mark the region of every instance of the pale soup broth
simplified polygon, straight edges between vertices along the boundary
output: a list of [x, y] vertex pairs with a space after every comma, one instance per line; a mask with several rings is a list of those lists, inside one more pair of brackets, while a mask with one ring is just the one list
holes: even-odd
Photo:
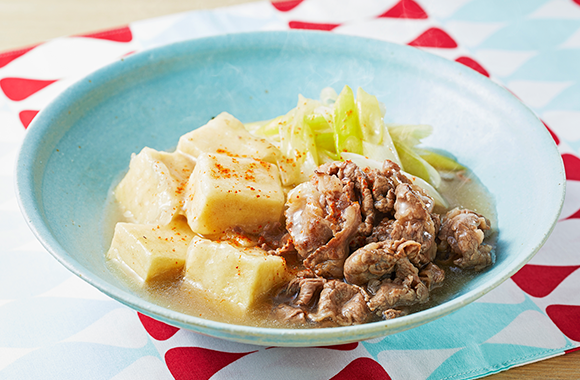
[[[115, 263], [108, 261], [108, 268], [129, 287], [138, 296], [151, 302], [175, 311], [209, 320], [242, 325], [278, 328], [299, 327], [321, 327], [316, 325], [308, 326], [298, 326], [285, 324], [271, 317], [272, 297], [266, 296], [262, 304], [243, 318], [238, 315], [231, 315], [214, 300], [204, 297], [203, 293], [183, 283], [183, 277], [178, 277], [170, 281], [156, 281], [148, 283], [142, 286], [140, 281], [128, 271], [122, 269]], [[442, 182], [439, 190], [449, 203], [449, 209], [456, 207], [467, 208], [485, 216], [491, 223], [492, 231], [486, 239], [487, 244], [494, 245], [495, 240], [497, 221], [493, 198], [479, 180], [471, 172], [441, 172]], [[437, 263], [445, 272], [445, 281], [442, 287], [431, 290], [429, 301], [423, 304], [412, 306], [409, 312], [417, 312], [440, 304], [451, 298], [471, 279], [480, 273], [472, 270], [463, 270], [458, 267]], [[111, 189], [104, 217], [105, 247], [109, 247], [116, 223], [127, 221]], [[439, 214], [446, 210], [436, 209]]]

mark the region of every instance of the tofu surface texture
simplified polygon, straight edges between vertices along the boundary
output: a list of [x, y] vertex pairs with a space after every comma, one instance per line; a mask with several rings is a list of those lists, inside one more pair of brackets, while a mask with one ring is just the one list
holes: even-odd
[[287, 281], [289, 276], [285, 261], [282, 257], [267, 254], [264, 250], [257, 248], [247, 248], [237, 247], [228, 243], [213, 241], [195, 236], [189, 245], [184, 279], [186, 283], [205, 293], [207, 297], [236, 315], [243, 315], [254, 309], [263, 297], [275, 287]]
[[193, 231], [202, 235], [216, 235], [223, 234], [228, 229], [238, 227], [247, 232], [256, 233], [268, 223], [280, 221], [283, 212], [285, 197], [276, 165], [263, 161], [245, 158], [238, 158], [217, 154], [203, 154], [197, 157], [197, 163], [187, 185], [185, 210], [189, 225]]
[[183, 214], [184, 192], [187, 181], [195, 165], [190, 158], [178, 152], [171, 153], [161, 152], [146, 147], [138, 154], [132, 156], [128, 172], [114, 190], [115, 197], [120, 204], [128, 220], [141, 224], [156, 224], [167, 225], [176, 215]]
[[152, 280], [168, 279], [180, 274], [183, 270], [187, 253], [188, 246], [194, 235], [188, 225], [184, 217], [180, 216], [167, 225], [163, 226], [150, 224], [116, 223], [114, 235], [111, 246], [107, 254], [108, 259], [117, 261], [123, 270], [129, 269], [130, 273], [136, 276], [139, 283], [143, 284]]
[[205, 125], [186, 134], [181, 137], [178, 144], [177, 151], [182, 152], [193, 157], [197, 157], [204, 153], [217, 153], [224, 154], [235, 157], [248, 158], [252, 158], [265, 161], [272, 163], [276, 163], [281, 154], [276, 147], [264, 139], [251, 135], [240, 121], [227, 112], [223, 112], [211, 120]]

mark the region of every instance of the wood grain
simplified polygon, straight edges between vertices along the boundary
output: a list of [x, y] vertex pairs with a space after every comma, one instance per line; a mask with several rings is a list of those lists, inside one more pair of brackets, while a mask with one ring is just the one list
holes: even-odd
[[134, 21], [186, 11], [221, 7], [249, 2], [253, 0], [0, 0], [0, 52], [39, 43], [54, 38], [69, 35], [84, 33], [122, 26]]
[[[85, 33], [121, 26], [134, 21], [190, 10], [214, 8], [249, 2], [253, 0], [0, 0], [0, 51], [23, 47], [61, 36]], [[580, 379], [580, 350], [568, 354], [516, 368], [487, 377], [491, 380], [538, 379], [556, 379], [561, 380]]]
[[514, 368], [485, 378], [491, 380], [518, 380], [522, 379], [529, 380], [543, 380], [547, 379], [556, 380], [576, 380], [580, 379], [580, 351], [576, 351], [564, 355], [519, 367]]

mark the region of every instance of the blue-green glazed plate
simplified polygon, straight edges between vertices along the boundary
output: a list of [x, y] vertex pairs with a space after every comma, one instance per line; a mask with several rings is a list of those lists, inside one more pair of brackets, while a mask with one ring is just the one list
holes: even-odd
[[[138, 53], [98, 70], [71, 86], [36, 116], [28, 131], [18, 159], [16, 183], [20, 205], [27, 221], [40, 241], [52, 255], [71, 271], [106, 294], [140, 312], [172, 325], [220, 338], [252, 344], [283, 346], [315, 346], [345, 343], [393, 334], [432, 321], [467, 305], [508, 279], [538, 251], [553, 229], [564, 199], [565, 177], [561, 158], [547, 130], [532, 112], [507, 91], [469, 68], [413, 48], [379, 41], [320, 32], [289, 31], [226, 35], [188, 41]], [[438, 306], [392, 320], [348, 327], [305, 329], [262, 328], [216, 322], [177, 312], [141, 298], [107, 268], [105, 257], [108, 245], [104, 214], [108, 191], [112, 183], [128, 166], [131, 154], [147, 146], [160, 150], [173, 149], [179, 136], [206, 123], [212, 117], [226, 110], [244, 122], [269, 119], [285, 113], [296, 105], [298, 94], [317, 99], [322, 88], [332, 86], [338, 91], [346, 84], [354, 88], [361, 86], [387, 106], [386, 122], [433, 125], [435, 133], [425, 142], [429, 146], [447, 150], [476, 174], [494, 198], [498, 221], [497, 258], [495, 265], [466, 283], [462, 289]]]

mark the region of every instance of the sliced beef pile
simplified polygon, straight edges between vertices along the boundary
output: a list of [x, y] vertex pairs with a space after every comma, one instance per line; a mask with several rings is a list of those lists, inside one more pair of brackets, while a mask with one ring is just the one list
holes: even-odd
[[450, 211], [442, 217], [433, 212], [434, 202], [422, 189], [412, 184], [395, 163], [387, 160], [381, 169], [362, 169], [350, 161], [328, 163], [319, 167], [309, 181], [298, 186], [289, 193], [285, 215], [287, 233], [279, 229], [264, 241], [279, 242], [266, 244], [274, 254], [295, 254], [303, 269], [296, 277], [279, 291], [275, 298], [274, 315], [280, 320], [302, 324], [314, 323], [321, 326], [359, 324], [374, 320], [394, 318], [406, 313], [408, 307], [427, 302], [431, 290], [440, 286], [445, 278], [445, 272], [434, 263], [439, 249], [448, 261], [459, 267], [480, 270], [492, 263], [492, 247], [483, 243], [484, 233], [490, 229], [488, 220], [472, 211], [456, 209]]

